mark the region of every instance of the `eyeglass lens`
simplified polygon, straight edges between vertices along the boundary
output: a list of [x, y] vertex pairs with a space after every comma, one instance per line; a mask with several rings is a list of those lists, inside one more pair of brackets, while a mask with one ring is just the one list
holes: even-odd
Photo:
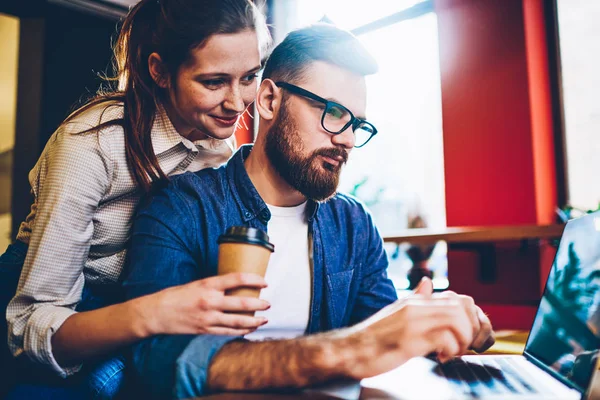
[[[350, 122], [352, 117], [348, 110], [336, 104], [329, 103], [325, 111], [323, 118], [323, 127], [327, 130], [333, 133], [338, 133], [346, 127]], [[354, 129], [355, 139], [356, 137], [355, 146], [358, 147], [366, 143], [371, 137], [373, 133], [372, 127], [368, 123], [362, 122]]]

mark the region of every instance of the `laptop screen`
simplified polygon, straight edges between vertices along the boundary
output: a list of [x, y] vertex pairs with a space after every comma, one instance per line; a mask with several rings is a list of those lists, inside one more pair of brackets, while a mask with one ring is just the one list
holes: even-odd
[[595, 369], [600, 340], [600, 211], [568, 222], [563, 233], [546, 285], [526, 346], [525, 352], [557, 373], [583, 393], [589, 384]]

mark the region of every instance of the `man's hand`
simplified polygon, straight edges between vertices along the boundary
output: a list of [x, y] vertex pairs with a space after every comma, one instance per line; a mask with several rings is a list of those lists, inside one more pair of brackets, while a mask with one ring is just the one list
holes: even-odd
[[452, 291], [445, 291], [445, 292], [434, 294], [433, 297], [450, 299], [454, 299], [463, 303], [463, 305], [468, 312], [474, 329], [473, 332], [474, 339], [469, 348], [479, 353], [483, 352], [492, 346], [495, 342], [495, 337], [490, 320], [481, 309], [474, 302], [472, 297], [464, 295], [459, 295]]
[[425, 278], [420, 283], [413, 294], [386, 307], [366, 320], [352, 327], [324, 333], [304, 336], [296, 339], [255, 342], [233, 341], [223, 346], [213, 359], [209, 370], [207, 383], [210, 390], [257, 390], [268, 388], [301, 387], [338, 378], [350, 378], [359, 380], [392, 370], [413, 357], [426, 355], [435, 352], [442, 362], [463, 354], [471, 348], [482, 350], [494, 342], [490, 322], [469, 296], [459, 296], [452, 292], [434, 294], [431, 279]]
[[424, 278], [413, 294], [392, 304], [356, 326], [339, 332], [344, 337], [339, 337], [339, 345], [334, 346], [333, 353], [340, 352], [341, 356], [336, 358], [337, 367], [342, 369], [342, 374], [357, 379], [373, 376], [390, 370], [417, 356], [423, 356], [434, 352], [438, 354], [438, 359], [443, 362], [465, 353], [471, 348], [481, 351], [493, 344], [493, 335], [489, 320], [474, 303], [472, 298], [449, 292], [434, 294], [431, 280]]
[[431, 280], [425, 277], [421, 281], [413, 293], [428, 297], [455, 298], [464, 303], [464, 307], [468, 310], [471, 317], [471, 321], [474, 327], [474, 339], [469, 348], [479, 353], [482, 353], [491, 347], [495, 342], [495, 337], [490, 320], [480, 307], [475, 304], [473, 299], [469, 296], [463, 295], [459, 295], [452, 291], [447, 291], [433, 295], [433, 284]]
[[423, 277], [418, 285], [414, 290], [414, 294], [421, 295], [425, 297], [431, 297], [433, 293], [433, 284], [432, 280], [426, 277]]

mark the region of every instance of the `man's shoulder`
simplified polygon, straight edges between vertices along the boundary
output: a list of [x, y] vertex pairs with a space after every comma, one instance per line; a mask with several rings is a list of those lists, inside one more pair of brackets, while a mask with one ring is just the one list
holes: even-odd
[[169, 184], [163, 189], [177, 194], [185, 198], [189, 198], [195, 201], [202, 201], [217, 197], [223, 197], [227, 181], [225, 165], [219, 167], [209, 168], [194, 172], [187, 172], [171, 177]]
[[149, 197], [145, 207], [142, 208], [146, 210], [151, 209], [161, 208], [166, 205], [175, 208], [182, 206], [186, 207], [188, 213], [192, 209], [204, 208], [204, 204], [213, 203], [217, 202], [223, 204], [226, 190], [226, 178], [224, 166], [216, 168], [209, 168], [195, 172], [186, 172], [178, 175], [172, 176], [167, 184], [155, 192]]
[[222, 165], [217, 167], [210, 167], [194, 172], [188, 171], [171, 177], [171, 181], [169, 186], [178, 189], [183, 187], [219, 183], [224, 183], [226, 176], [226, 165]]

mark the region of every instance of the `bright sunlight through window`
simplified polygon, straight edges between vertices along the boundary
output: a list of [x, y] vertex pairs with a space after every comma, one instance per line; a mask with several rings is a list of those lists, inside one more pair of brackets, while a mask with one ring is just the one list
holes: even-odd
[[[445, 216], [441, 102], [437, 19], [435, 13], [431, 12], [422, 16], [394, 23], [358, 36], [379, 63], [379, 72], [367, 78], [368, 94], [367, 117], [380, 131], [364, 148], [354, 149], [342, 175], [341, 190], [355, 195], [367, 204], [383, 237], [390, 236], [399, 230], [407, 228], [415, 218], [422, 218], [429, 228], [446, 227]], [[274, 2], [275, 41], [280, 42], [288, 31], [326, 18], [339, 27], [350, 30], [404, 10], [420, 2], [412, 0], [373, 0], [366, 2], [353, 2], [341, 0], [290, 0]], [[408, 288], [406, 273], [412, 265], [403, 246], [399, 250], [395, 244], [386, 244], [390, 263], [389, 273], [398, 288]], [[434, 273], [435, 287], [447, 288], [447, 253], [445, 243], [441, 242], [436, 247], [429, 264]]]

